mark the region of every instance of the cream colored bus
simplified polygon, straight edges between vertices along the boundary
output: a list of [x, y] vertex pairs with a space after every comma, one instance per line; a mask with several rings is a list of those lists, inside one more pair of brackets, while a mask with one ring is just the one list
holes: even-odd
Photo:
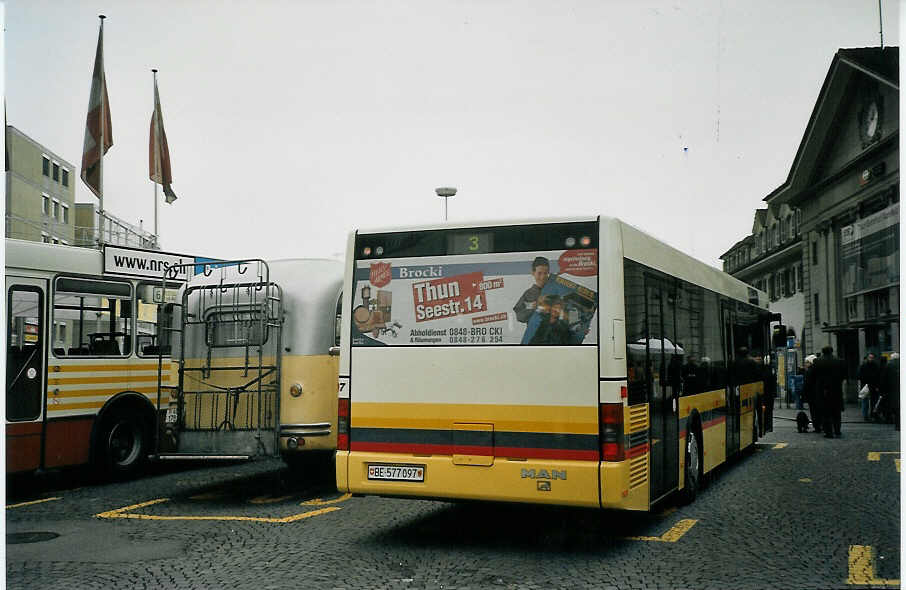
[[316, 259], [291, 259], [274, 261], [250, 260], [195, 264], [194, 273], [179, 294], [172, 338], [176, 371], [176, 386], [163, 395], [171, 399], [163, 440], [177, 452], [163, 452], [157, 457], [162, 460], [201, 458], [237, 459], [282, 455], [288, 463], [315, 456], [332, 461], [337, 439], [338, 314], [342, 279], [342, 262]]
[[339, 491], [401, 497], [485, 500], [644, 510], [673, 495], [693, 500], [704, 475], [753, 444], [759, 434], [756, 407], [760, 405], [766, 371], [758, 361], [769, 349], [766, 295], [616, 219], [591, 217], [561, 220], [481, 223], [353, 232], [349, 238], [344, 284], [339, 386], [339, 433], [336, 474]]
[[[112, 476], [136, 475], [155, 446], [155, 436], [168, 400], [158, 401], [158, 379], [166, 386], [172, 377], [167, 336], [159, 327], [170, 323], [166, 302], [174, 296], [179, 283], [158, 281], [158, 272], [147, 274], [137, 268], [138, 263], [158, 266], [168, 260], [180, 260], [180, 255], [125, 248], [102, 250], [6, 239], [6, 473], [30, 472], [93, 463]], [[128, 261], [131, 277], [106, 271], [111, 268], [125, 268]]]

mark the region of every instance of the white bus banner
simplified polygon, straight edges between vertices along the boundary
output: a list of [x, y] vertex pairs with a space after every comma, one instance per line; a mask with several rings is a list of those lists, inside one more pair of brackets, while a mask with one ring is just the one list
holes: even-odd
[[[165, 270], [177, 265], [193, 263], [195, 260], [193, 256], [149, 250], [104, 245], [104, 273], [161, 279]], [[167, 280], [184, 281], [188, 280], [190, 267], [183, 267], [173, 276], [167, 276]]]
[[597, 345], [597, 249], [529, 252], [503, 253], [357, 261], [352, 319], [352, 346], [412, 345]]

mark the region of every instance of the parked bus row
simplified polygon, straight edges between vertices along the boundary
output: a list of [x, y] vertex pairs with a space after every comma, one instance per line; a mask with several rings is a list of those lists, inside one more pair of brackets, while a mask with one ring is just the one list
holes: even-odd
[[345, 261], [304, 259], [191, 262], [142, 279], [103, 272], [101, 251], [7, 240], [7, 473], [94, 462], [116, 476], [136, 473], [148, 457], [169, 460], [282, 456], [292, 466], [314, 456], [334, 465], [339, 491], [387, 496], [523, 502], [645, 510], [673, 494], [691, 502], [705, 475], [754, 443], [771, 421], [761, 418], [764, 373], [754, 358], [768, 353], [770, 315], [764, 293], [683, 254], [617, 219], [601, 218], [437, 226], [352, 232]]

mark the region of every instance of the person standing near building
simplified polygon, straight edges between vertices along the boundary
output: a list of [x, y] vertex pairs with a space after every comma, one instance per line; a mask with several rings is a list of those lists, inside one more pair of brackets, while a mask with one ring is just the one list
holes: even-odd
[[814, 432], [821, 432], [822, 420], [820, 409], [820, 404], [816, 395], [816, 389], [814, 379], [814, 363], [817, 358], [814, 354], [806, 356], [804, 360], [805, 366], [805, 370], [803, 384], [802, 397], [808, 405], [812, 424]]
[[841, 437], [841, 413], [844, 408], [842, 384], [845, 378], [845, 367], [842, 361], [834, 357], [832, 347], [827, 346], [822, 349], [821, 357], [816, 360], [813, 365], [814, 378], [816, 389], [815, 395], [819, 400], [822, 412], [823, 429], [825, 438]]
[[[877, 404], [879, 393], [879, 389], [880, 369], [875, 359], [875, 355], [869, 351], [858, 371], [858, 378], [860, 386], [860, 404], [862, 407], [863, 418], [867, 421], [873, 417], [873, 410]], [[863, 397], [862, 390], [866, 385], [868, 388], [868, 397]]]
[[883, 390], [883, 395], [888, 396], [888, 402], [887, 406], [892, 416], [896, 431], [900, 431], [899, 374], [899, 353], [892, 353], [885, 367], [882, 370], [880, 378], [880, 385]]

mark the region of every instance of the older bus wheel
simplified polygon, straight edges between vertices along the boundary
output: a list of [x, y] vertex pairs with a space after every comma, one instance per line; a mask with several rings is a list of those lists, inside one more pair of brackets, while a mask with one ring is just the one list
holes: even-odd
[[146, 458], [148, 443], [148, 439], [145, 427], [139, 418], [122, 413], [117, 413], [105, 420], [100, 441], [100, 450], [102, 465], [107, 474], [114, 477], [132, 477], [143, 465]]

